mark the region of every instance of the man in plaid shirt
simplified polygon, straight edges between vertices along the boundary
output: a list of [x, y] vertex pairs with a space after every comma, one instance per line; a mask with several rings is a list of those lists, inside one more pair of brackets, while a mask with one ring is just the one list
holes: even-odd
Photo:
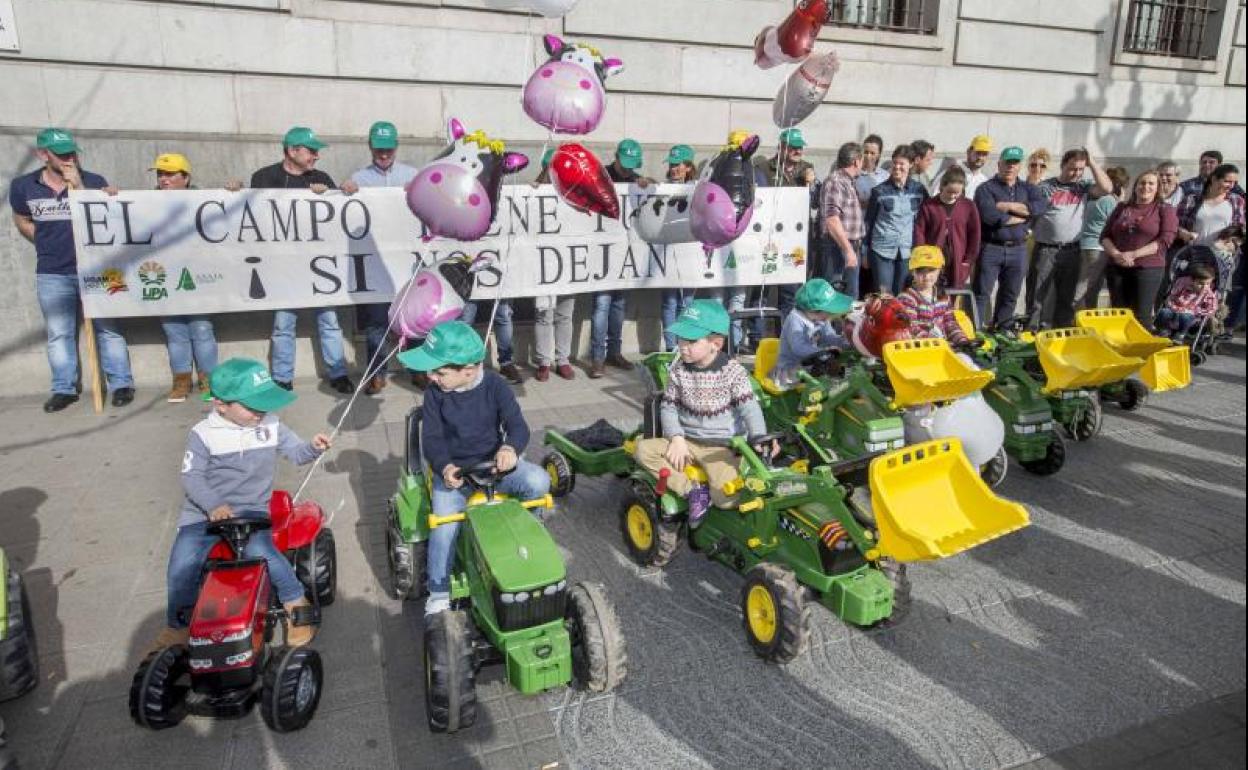
[[823, 272], [829, 283], [844, 282], [844, 292], [854, 299], [858, 298], [859, 249], [865, 233], [863, 213], [855, 187], [855, 180], [862, 171], [862, 146], [852, 141], [842, 145], [838, 151], [835, 168], [823, 185], [820, 212], [826, 233]]

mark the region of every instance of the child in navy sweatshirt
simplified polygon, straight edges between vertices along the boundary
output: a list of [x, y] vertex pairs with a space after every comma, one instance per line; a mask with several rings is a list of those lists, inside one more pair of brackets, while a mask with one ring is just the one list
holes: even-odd
[[[398, 359], [413, 371], [426, 372], [435, 387], [427, 388], [422, 407], [421, 450], [432, 474], [432, 514], [443, 516], [463, 511], [466, 506], [464, 470], [491, 459], [499, 472], [512, 471], [499, 482], [498, 491], [521, 500], [537, 499], [548, 493], [551, 479], [541, 467], [521, 457], [531, 435], [511, 388], [499, 374], [484, 369], [485, 345], [471, 325], [452, 320], [434, 327], [421, 346], [399, 354]], [[459, 522], [436, 526], [430, 533], [427, 557], [428, 599], [424, 610], [427, 616], [449, 609], [451, 568]]]

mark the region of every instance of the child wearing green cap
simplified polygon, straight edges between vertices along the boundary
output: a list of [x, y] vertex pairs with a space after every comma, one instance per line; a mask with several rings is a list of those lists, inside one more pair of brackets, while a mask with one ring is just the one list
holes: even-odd
[[[411, 370], [426, 372], [435, 387], [427, 388], [422, 406], [421, 451], [432, 477], [432, 513], [441, 516], [462, 512], [466, 505], [464, 470], [490, 460], [500, 472], [511, 472], [499, 482], [498, 491], [526, 501], [540, 498], [549, 492], [550, 477], [541, 467], [521, 457], [531, 435], [512, 390], [500, 374], [484, 370], [485, 344], [475, 330], [463, 321], [447, 321], [434, 327], [419, 347], [400, 353], [397, 358]], [[430, 534], [427, 558], [428, 599], [425, 606], [426, 617], [447, 610], [450, 605], [450, 572], [459, 526], [458, 522], [435, 527]]]
[[[260, 362], [235, 357], [217, 365], [208, 378], [213, 410], [191, 430], [180, 471], [185, 495], [170, 556], [167, 575], [167, 627], [157, 639], [156, 647], [187, 643], [190, 614], [197, 599], [200, 577], [207, 554], [221, 538], [205, 531], [210, 523], [232, 518], [267, 518], [278, 453], [299, 466], [310, 463], [331, 446], [330, 438], [319, 433], [309, 442], [304, 442], [273, 413], [293, 403], [296, 396], [279, 386]], [[269, 530], [253, 532], [244, 555], [267, 560], [269, 576], [288, 615], [286, 643], [295, 647], [309, 643], [314, 635], [313, 627], [289, 623], [294, 610], [308, 605], [303, 588], [288, 560], [276, 548]]]
[[852, 308], [852, 299], [847, 295], [839, 293], [825, 279], [817, 278], [804, 283], [796, 293], [794, 309], [786, 316], [781, 332], [779, 352], [776, 363], [768, 375], [779, 388], [788, 389], [796, 384], [799, 370], [807, 359], [829, 349], [841, 349], [847, 346], [846, 341], [831, 324], [833, 317], [843, 317]]
[[[744, 425], [750, 438], [767, 433], [764, 418], [745, 369], [722, 351], [731, 326], [728, 314], [718, 301], [698, 298], [686, 308], [669, 330], [678, 340], [679, 356], [671, 368], [661, 402], [660, 414], [663, 437], [641, 440], [634, 455], [641, 465], [657, 475], [663, 469], [671, 471], [668, 488], [687, 499], [689, 527], [697, 527], [712, 502], [719, 508], [735, 508], [735, 497], [724, 493], [724, 485], [738, 476], [738, 460], [726, 445], [736, 435], [738, 422]], [[710, 485], [695, 484], [683, 471], [691, 463], [696, 463], [706, 474]]]

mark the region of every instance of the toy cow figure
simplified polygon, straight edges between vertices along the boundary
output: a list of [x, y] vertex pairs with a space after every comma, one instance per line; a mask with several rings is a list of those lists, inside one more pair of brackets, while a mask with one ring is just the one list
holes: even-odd
[[617, 58], [603, 58], [600, 52], [588, 45], [566, 43], [555, 35], [545, 35], [542, 42], [551, 59], [538, 67], [524, 86], [522, 100], [525, 113], [536, 122], [556, 133], [582, 135], [592, 132], [599, 124], [605, 111], [606, 97], [604, 86], [606, 79], [623, 71], [623, 63]]
[[705, 166], [692, 195], [690, 223], [693, 236], [702, 243], [708, 257], [716, 249], [731, 243], [745, 231], [751, 221], [756, 195], [754, 171], [750, 160], [760, 144], [758, 136], [751, 134], [727, 146]]
[[428, 232], [423, 238], [427, 241], [437, 236], [462, 241], [476, 241], [488, 232], [495, 218], [504, 175], [516, 173], [528, 166], [528, 158], [523, 154], [505, 151], [503, 142], [490, 139], [480, 131], [469, 134], [457, 119], [451, 118], [448, 129], [452, 144], [422, 168], [407, 188], [407, 202], [410, 210], [421, 220]]

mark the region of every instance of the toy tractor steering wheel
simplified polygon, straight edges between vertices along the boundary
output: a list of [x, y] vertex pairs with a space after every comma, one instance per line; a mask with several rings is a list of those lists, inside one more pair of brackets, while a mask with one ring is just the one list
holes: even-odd
[[478, 463], [461, 471], [461, 477], [485, 493], [487, 497], [492, 499], [495, 488], [504, 477], [514, 471], [514, 467], [507, 471], [499, 471], [494, 458]]
[[751, 438], [749, 442], [750, 447], [759, 457], [762, 462], [769, 468], [773, 466], [773, 462], [778, 453], [773, 456], [771, 449], [772, 443], [778, 443], [787, 436], [786, 431], [774, 431]]
[[241, 558], [251, 535], [255, 532], [271, 529], [272, 523], [268, 518], [248, 518], [236, 517], [209, 523], [205, 530], [207, 534], [217, 535], [225, 539], [236, 555]]
[[801, 361], [801, 366], [808, 369], [811, 375], [815, 377], [837, 376], [842, 369], [840, 358], [842, 351], [838, 348], [827, 348], [809, 356]]

